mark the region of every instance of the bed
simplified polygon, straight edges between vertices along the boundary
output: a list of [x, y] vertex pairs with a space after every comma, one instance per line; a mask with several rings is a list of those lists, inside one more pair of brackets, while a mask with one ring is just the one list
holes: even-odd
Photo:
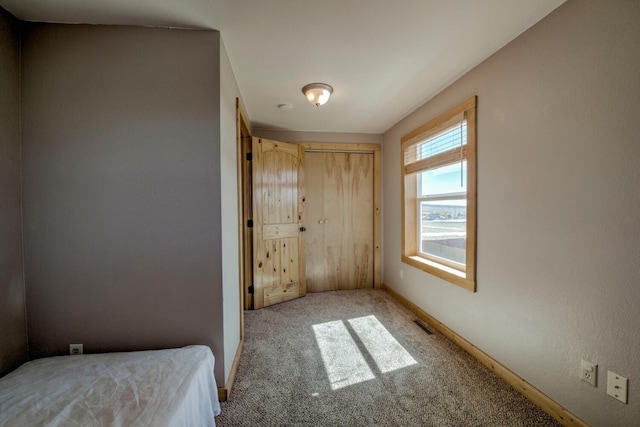
[[177, 349], [51, 357], [35, 360], [27, 363], [0, 379], [0, 426], [215, 426], [214, 416], [220, 413], [216, 383], [213, 375], [214, 357], [208, 346], [189, 346]]

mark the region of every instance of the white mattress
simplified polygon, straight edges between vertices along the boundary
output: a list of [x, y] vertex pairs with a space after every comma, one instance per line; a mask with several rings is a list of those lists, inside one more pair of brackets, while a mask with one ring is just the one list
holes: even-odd
[[124, 353], [112, 353], [54, 357], [30, 361], [0, 380], [0, 426], [211, 426], [215, 425], [214, 416], [220, 413], [216, 383], [213, 375], [214, 357], [208, 346], [190, 346], [186, 348]]

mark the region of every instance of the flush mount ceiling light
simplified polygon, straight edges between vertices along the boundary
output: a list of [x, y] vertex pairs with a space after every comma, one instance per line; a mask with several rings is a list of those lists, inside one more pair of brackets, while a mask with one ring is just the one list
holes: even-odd
[[333, 89], [330, 85], [322, 83], [310, 83], [312, 84], [305, 85], [302, 89], [302, 91], [306, 97], [309, 102], [317, 107], [326, 103], [333, 91]]

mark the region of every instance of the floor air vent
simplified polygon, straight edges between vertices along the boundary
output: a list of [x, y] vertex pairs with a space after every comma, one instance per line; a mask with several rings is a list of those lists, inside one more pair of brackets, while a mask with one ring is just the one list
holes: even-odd
[[414, 323], [420, 327], [422, 329], [428, 334], [431, 335], [432, 333], [432, 332], [422, 321], [418, 320], [414, 320]]

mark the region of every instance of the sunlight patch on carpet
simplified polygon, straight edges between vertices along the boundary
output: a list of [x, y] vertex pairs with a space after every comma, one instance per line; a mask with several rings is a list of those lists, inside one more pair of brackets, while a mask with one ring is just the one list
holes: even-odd
[[378, 320], [375, 316], [372, 315], [363, 317], [347, 320], [360, 339], [382, 373], [386, 373], [417, 364], [417, 362]]
[[343, 322], [341, 321], [334, 321], [312, 326], [313, 328], [332, 390], [336, 390], [347, 386], [369, 380], [374, 379], [374, 375]]
[[332, 390], [336, 390], [350, 385], [374, 379], [375, 375], [355, 341], [354, 337], [358, 339], [364, 346], [369, 356], [381, 373], [386, 373], [417, 364], [416, 360], [412, 357], [378, 320], [374, 315], [349, 319], [348, 324], [355, 335], [353, 336], [345, 322], [340, 320], [313, 325], [315, 336]]

